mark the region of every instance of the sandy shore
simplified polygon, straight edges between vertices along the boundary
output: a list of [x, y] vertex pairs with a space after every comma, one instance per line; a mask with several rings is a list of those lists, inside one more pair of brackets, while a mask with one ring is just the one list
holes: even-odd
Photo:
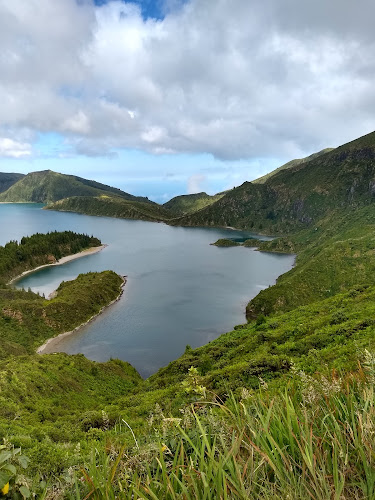
[[36, 350], [37, 354], [48, 354], [55, 353], [57, 348], [60, 343], [62, 339], [75, 333], [88, 324], [93, 321], [105, 310], [118, 301], [119, 301], [124, 291], [125, 286], [127, 281], [127, 276], [122, 276], [123, 281], [120, 292], [116, 299], [115, 299], [107, 305], [101, 308], [100, 311], [91, 317], [85, 322], [81, 324], [75, 328], [71, 331], [65, 332], [58, 335], [49, 339], [41, 346]]
[[93, 254], [97, 253], [104, 249], [108, 245], [104, 244], [97, 247], [92, 247], [82, 251], [78, 253], [63, 257], [55, 263], [47, 264], [38, 267], [30, 270], [25, 271], [11, 280], [8, 284], [11, 284], [23, 277], [36, 271], [46, 267], [61, 265], [73, 260]]

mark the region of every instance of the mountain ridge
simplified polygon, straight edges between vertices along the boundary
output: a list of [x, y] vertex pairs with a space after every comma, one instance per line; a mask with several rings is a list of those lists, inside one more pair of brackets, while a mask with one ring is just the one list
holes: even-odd
[[326, 148], [316, 153], [314, 153], [306, 157], [300, 159], [296, 159], [288, 161], [288, 162], [265, 175], [250, 182], [257, 184], [262, 184], [282, 170], [286, 170], [294, 167], [298, 165], [307, 163], [312, 160], [322, 155], [332, 151], [332, 150], [336, 148]]
[[14, 183], [5, 191], [0, 194], [0, 201], [5, 202], [25, 202], [44, 203], [53, 202], [71, 196], [92, 196], [109, 193], [120, 197], [126, 199], [148, 203], [154, 203], [146, 198], [134, 196], [119, 189], [94, 181], [82, 178], [78, 176], [62, 174], [49, 170], [31, 172]]
[[361, 206], [371, 202], [375, 193], [375, 133], [373, 132], [304, 163], [277, 172], [262, 184], [246, 182], [226, 193], [221, 199], [193, 214], [182, 217], [172, 223], [190, 226], [230, 226], [275, 234], [280, 234], [294, 232], [312, 225], [336, 207]]
[[204, 192], [189, 194], [176, 196], [167, 202], [162, 205], [169, 210], [177, 216], [186, 215], [186, 214], [195, 212], [213, 203], [222, 197], [225, 193], [218, 193], [215, 195], [209, 195]]

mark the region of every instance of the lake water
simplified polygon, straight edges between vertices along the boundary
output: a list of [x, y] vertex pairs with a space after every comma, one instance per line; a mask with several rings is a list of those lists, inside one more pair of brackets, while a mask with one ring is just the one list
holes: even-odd
[[163, 224], [83, 215], [42, 210], [39, 204], [0, 204], [0, 244], [39, 232], [71, 230], [96, 236], [109, 246], [102, 251], [59, 266], [46, 268], [26, 276], [16, 284], [48, 295], [63, 281], [74, 279], [80, 273], [110, 269], [129, 278], [121, 299], [90, 324], [60, 342], [56, 350], [71, 353], [82, 353], [92, 360], [104, 361], [112, 357], [128, 361], [145, 377], [182, 354], [187, 344], [196, 347], [204, 344], [233, 329], [234, 325], [246, 322], [245, 309], [247, 302], [261, 290], [274, 283], [279, 275], [291, 269], [295, 258], [289, 255], [269, 254], [242, 247], [218, 248], [209, 244], [220, 238], [226, 237], [242, 239], [254, 234], [226, 229], [173, 227]]

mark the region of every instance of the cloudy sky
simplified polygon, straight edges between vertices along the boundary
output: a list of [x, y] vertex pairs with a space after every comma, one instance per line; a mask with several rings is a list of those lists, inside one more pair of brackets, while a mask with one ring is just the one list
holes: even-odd
[[312, 2], [297, 0], [85, 0], [0, 0], [0, 171], [28, 172], [47, 168], [65, 173], [72, 173], [120, 187], [132, 193], [146, 195], [160, 203], [175, 195], [205, 190], [214, 193], [260, 176], [293, 158], [305, 156], [326, 147], [336, 146], [375, 130], [375, 3], [371, 0], [316, 0]]

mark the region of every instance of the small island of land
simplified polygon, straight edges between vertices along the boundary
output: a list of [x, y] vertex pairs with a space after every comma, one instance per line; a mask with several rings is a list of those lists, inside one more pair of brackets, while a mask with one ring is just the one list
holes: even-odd
[[226, 247], [239, 246], [240, 244], [240, 243], [230, 239], [222, 238], [220, 240], [219, 238], [216, 242], [211, 244], [211, 245], [221, 247]]
[[254, 238], [252, 238], [248, 239], [243, 242], [239, 242], [232, 239], [226, 238], [221, 238], [216, 241], [216, 242], [211, 244], [211, 245], [221, 247], [228, 247], [239, 246], [250, 247], [254, 248], [255, 247], [259, 247], [262, 242], [261, 241]]

